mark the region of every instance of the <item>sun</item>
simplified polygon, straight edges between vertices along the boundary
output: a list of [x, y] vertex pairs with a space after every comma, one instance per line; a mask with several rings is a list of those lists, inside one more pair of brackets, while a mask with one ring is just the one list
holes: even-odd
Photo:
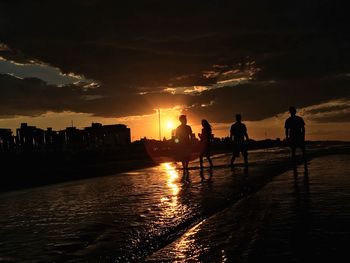
[[167, 129], [171, 130], [174, 129], [175, 126], [173, 121], [172, 120], [168, 120], [166, 123], [166, 125]]

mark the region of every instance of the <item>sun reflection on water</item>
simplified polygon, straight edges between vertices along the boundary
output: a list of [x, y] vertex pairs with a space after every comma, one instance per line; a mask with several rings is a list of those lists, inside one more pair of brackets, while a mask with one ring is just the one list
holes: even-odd
[[178, 186], [175, 182], [178, 178], [178, 174], [174, 166], [170, 163], [163, 163], [162, 165], [164, 168], [166, 172], [168, 178], [167, 179], [167, 185], [170, 189], [173, 196], [175, 196], [179, 193], [179, 189], [180, 190]]
[[181, 214], [181, 209], [179, 208], [178, 195], [180, 191], [180, 189], [176, 182], [179, 177], [179, 176], [175, 168], [175, 166], [170, 163], [163, 163], [162, 166], [165, 172], [166, 178], [166, 184], [167, 188], [164, 193], [165, 195], [160, 199], [161, 203], [164, 208], [163, 212], [162, 213], [162, 217], [167, 218], [171, 218], [176, 217], [180, 212]]

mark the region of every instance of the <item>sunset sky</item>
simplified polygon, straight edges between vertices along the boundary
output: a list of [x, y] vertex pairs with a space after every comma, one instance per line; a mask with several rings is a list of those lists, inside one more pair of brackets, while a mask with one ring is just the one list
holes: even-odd
[[121, 123], [127, 124], [131, 129], [133, 141], [143, 137], [158, 138], [158, 116], [157, 109], [161, 109], [162, 135], [169, 138], [173, 127], [178, 126], [178, 114], [185, 113], [195, 132], [200, 132], [200, 121], [205, 118], [212, 124], [214, 134], [219, 137], [226, 136], [236, 113], [241, 113], [252, 139], [284, 137], [283, 125], [290, 105], [297, 106], [299, 114], [306, 120], [307, 140], [350, 140], [350, 38], [348, 8], [346, 1], [337, 0], [281, 1], [272, 0], [222, 1], [153, 1], [149, 0], [129, 1], [108, 1], [86, 0], [64, 1], [0, 1], [0, 128], [17, 128], [22, 121], [43, 128], [62, 129], [72, 124], [80, 128], [88, 126], [93, 122], [100, 122], [104, 124]]

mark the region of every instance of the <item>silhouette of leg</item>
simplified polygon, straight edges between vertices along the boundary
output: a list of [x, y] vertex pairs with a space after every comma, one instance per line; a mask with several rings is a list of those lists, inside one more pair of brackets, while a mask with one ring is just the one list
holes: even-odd
[[296, 155], [295, 157], [296, 153], [296, 147], [293, 146], [291, 150], [292, 150], [292, 159], [293, 163], [295, 163], [295, 159]]
[[213, 164], [211, 159], [210, 156], [211, 155], [207, 155], [206, 157], [210, 165], [210, 169], [214, 168], [213, 167]]
[[231, 164], [231, 167], [233, 167], [236, 159], [236, 155], [234, 152], [232, 155], [230, 166]]
[[201, 183], [202, 182], [204, 181], [204, 174], [203, 170], [200, 170]]
[[187, 170], [186, 166], [186, 162], [185, 161], [181, 161], [183, 169], [183, 176], [185, 179]]
[[301, 148], [302, 150], [303, 159], [304, 165], [304, 172], [305, 176], [308, 176], [308, 168], [307, 159], [305, 145]]
[[305, 146], [304, 144], [301, 148], [302, 152], [303, 162], [304, 162], [304, 166], [307, 167], [307, 159]]
[[236, 159], [235, 154], [232, 155], [232, 156], [230, 165], [232, 169], [234, 167], [235, 157]]
[[186, 170], [186, 181], [189, 182], [190, 182], [189, 175], [189, 171], [188, 167], [189, 165], [189, 161], [187, 161], [185, 162]]
[[184, 164], [185, 170], [188, 171], [188, 161], [185, 161]]
[[200, 169], [203, 170], [203, 157], [201, 154], [200, 159]]
[[294, 179], [297, 180], [298, 176], [297, 166], [295, 165], [293, 165], [293, 171]]
[[213, 174], [213, 170], [211, 168], [209, 171], [209, 176], [208, 180], [210, 181], [212, 178]]
[[248, 156], [247, 152], [245, 152], [243, 153], [244, 161], [244, 167], [245, 165], [244, 169], [247, 170], [248, 170]]

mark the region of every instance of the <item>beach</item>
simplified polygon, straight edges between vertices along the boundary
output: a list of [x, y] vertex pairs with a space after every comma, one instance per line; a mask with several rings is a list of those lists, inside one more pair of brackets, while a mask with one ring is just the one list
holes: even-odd
[[169, 262], [189, 260], [196, 262], [309, 262], [321, 260], [343, 260], [347, 254], [347, 246], [350, 235], [350, 228], [348, 224], [350, 217], [349, 193], [350, 181], [349, 155], [336, 155], [317, 158], [309, 164], [308, 173], [305, 173], [304, 166], [298, 166], [295, 171], [288, 171], [278, 176], [259, 191], [241, 200], [235, 204], [196, 225], [177, 240], [148, 258], [148, 262]]
[[183, 183], [181, 179], [182, 173], [177, 164], [165, 163], [158, 166], [125, 173], [0, 194], [0, 226], [0, 262], [45, 262], [49, 261], [82, 262], [164, 262], [183, 261], [222, 262], [226, 261], [251, 262], [266, 260], [272, 261], [301, 262], [308, 260], [341, 255], [345, 250], [349, 232], [350, 209], [349, 205], [350, 191], [349, 150], [346, 144], [326, 147], [321, 146], [308, 149], [309, 157], [307, 174], [300, 161], [295, 169], [290, 161], [288, 148], [278, 148], [250, 151], [250, 168], [246, 174], [240, 159], [233, 171], [227, 166], [230, 156], [225, 154], [217, 155], [213, 158], [215, 167], [212, 173], [206, 168], [201, 178], [197, 160], [191, 163], [190, 178], [192, 183]]

